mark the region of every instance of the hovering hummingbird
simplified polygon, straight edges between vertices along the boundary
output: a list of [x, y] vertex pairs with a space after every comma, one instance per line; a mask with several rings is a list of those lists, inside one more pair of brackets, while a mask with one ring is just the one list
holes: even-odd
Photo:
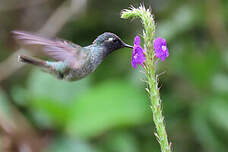
[[84, 47], [78, 45], [71, 42], [65, 40], [45, 38], [40, 36], [25, 32], [21, 31], [12, 31], [14, 36], [22, 46], [28, 46], [37, 47], [39, 52], [40, 51], [45, 54], [49, 57], [55, 61], [47, 61], [23, 55], [18, 55], [18, 61], [21, 62], [31, 64], [36, 66], [41, 67], [46, 71], [56, 76], [57, 78], [72, 81], [78, 80], [85, 77], [94, 71], [103, 60], [108, 55], [114, 51], [124, 47], [133, 48], [133, 47], [125, 43], [116, 35], [110, 32], [106, 32], [98, 36], [91, 45]]

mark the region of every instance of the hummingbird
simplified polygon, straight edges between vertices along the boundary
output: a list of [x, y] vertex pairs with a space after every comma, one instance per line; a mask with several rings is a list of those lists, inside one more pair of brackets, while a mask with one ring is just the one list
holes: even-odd
[[133, 48], [132, 46], [127, 44], [120, 39], [117, 35], [109, 32], [106, 32], [100, 35], [94, 40], [92, 44], [88, 46], [82, 47], [69, 41], [56, 38], [57, 39], [47, 38], [38, 35], [27, 32], [21, 31], [12, 31], [14, 37], [19, 43], [22, 47], [26, 48], [27, 46], [31, 48], [38, 48], [35, 50], [46, 55], [52, 60], [48, 61], [24, 55], [18, 55], [18, 61], [24, 63], [31, 64], [40, 67], [45, 71], [55, 76], [59, 79], [70, 81], [75, 81], [83, 78], [94, 72], [99, 65], [108, 55], [116, 50], [126, 47], [129, 48]]

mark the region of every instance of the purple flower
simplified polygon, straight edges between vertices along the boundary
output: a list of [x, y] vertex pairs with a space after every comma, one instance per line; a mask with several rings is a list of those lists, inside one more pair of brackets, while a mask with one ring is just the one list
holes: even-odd
[[153, 43], [153, 45], [155, 49], [155, 55], [156, 57], [161, 59], [161, 61], [164, 61], [169, 55], [168, 49], [167, 47], [166, 40], [161, 38], [161, 37], [157, 38], [156, 38]]
[[146, 58], [145, 57], [143, 48], [140, 46], [140, 37], [138, 36], [136, 36], [134, 40], [134, 45], [132, 55], [132, 57], [131, 61], [132, 67], [137, 68], [137, 64], [139, 64], [143, 66], [143, 64]]

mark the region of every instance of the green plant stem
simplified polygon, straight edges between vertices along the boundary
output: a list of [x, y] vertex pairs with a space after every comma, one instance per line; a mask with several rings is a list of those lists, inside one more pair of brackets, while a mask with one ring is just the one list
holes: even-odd
[[164, 122], [164, 118], [162, 114], [161, 100], [160, 99], [159, 90], [157, 82], [157, 77], [154, 71], [156, 70], [149, 70], [151, 69], [150, 65], [146, 65], [148, 69], [146, 75], [148, 82], [148, 92], [150, 96], [151, 106], [151, 107], [153, 114], [153, 120], [155, 124], [157, 133], [155, 133], [155, 137], [156, 136], [161, 147], [161, 151], [164, 152], [171, 152], [171, 147], [168, 142], [168, 139], [166, 131]]
[[153, 45], [154, 36], [155, 30], [155, 25], [153, 17], [149, 9], [145, 9], [145, 6], [141, 6], [138, 8], [131, 7], [131, 9], [124, 10], [121, 15], [121, 18], [127, 19], [132, 17], [136, 18], [140, 18], [144, 27], [143, 35], [145, 44], [145, 48], [146, 52], [145, 51], [146, 60], [144, 64], [144, 68], [145, 72], [147, 78], [148, 88], [146, 89], [149, 94], [151, 103], [151, 107], [153, 115], [153, 120], [155, 124], [156, 130], [155, 136], [156, 136], [161, 148], [161, 152], [171, 152], [171, 145], [169, 144], [167, 135], [164, 122], [164, 118], [162, 114], [162, 107], [161, 102], [158, 85], [158, 81], [156, 73], [156, 69], [155, 56]]

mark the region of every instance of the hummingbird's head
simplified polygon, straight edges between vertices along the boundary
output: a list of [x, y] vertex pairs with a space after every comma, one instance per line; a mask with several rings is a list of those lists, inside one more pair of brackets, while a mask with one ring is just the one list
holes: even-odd
[[113, 51], [117, 50], [121, 48], [127, 47], [129, 48], [133, 48], [133, 47], [123, 42], [118, 36], [114, 34], [109, 32], [106, 32], [100, 35], [95, 39], [93, 43], [98, 45], [103, 46], [106, 48], [107, 48], [107, 49], [109, 53]]

